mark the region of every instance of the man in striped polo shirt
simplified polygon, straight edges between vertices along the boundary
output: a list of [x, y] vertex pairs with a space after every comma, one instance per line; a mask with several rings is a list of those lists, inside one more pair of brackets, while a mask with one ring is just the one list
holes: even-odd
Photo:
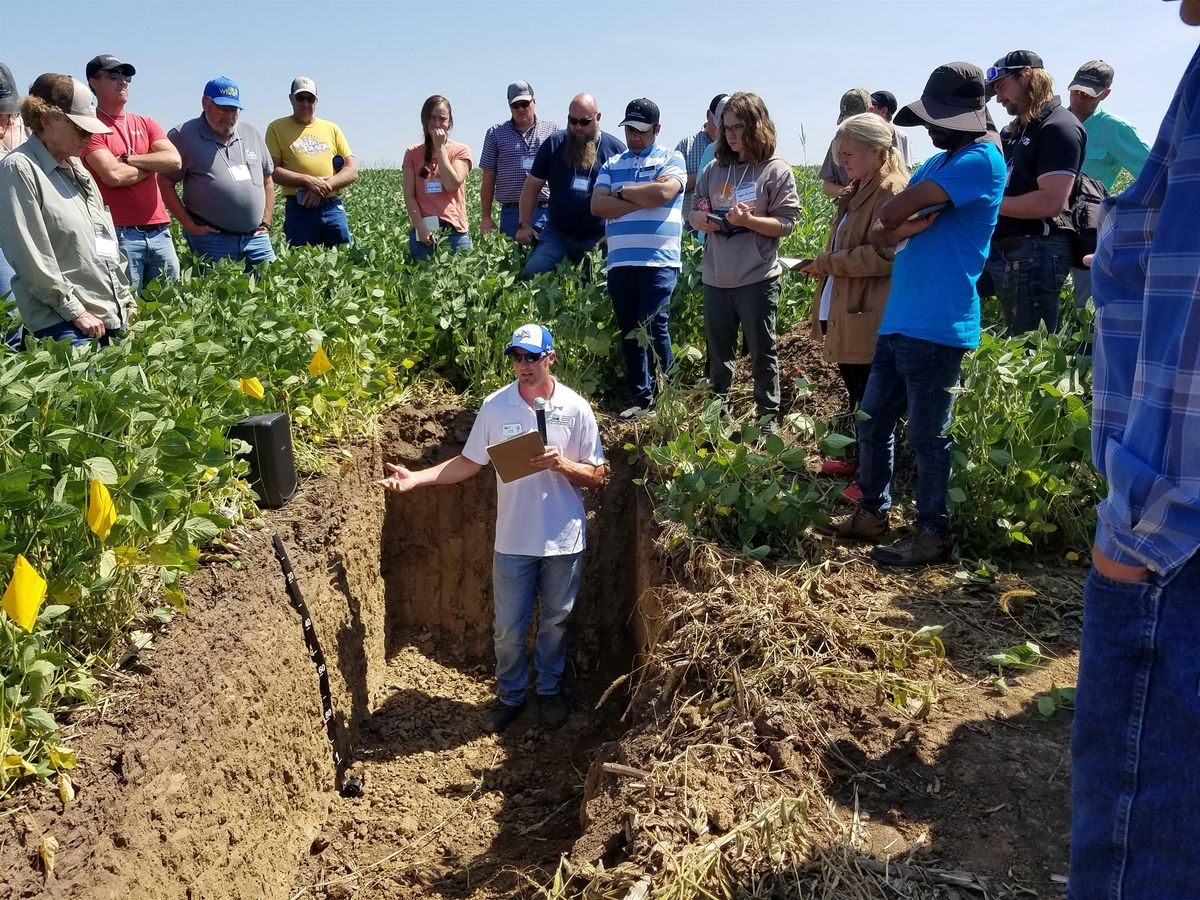
[[[539, 119], [536, 114], [536, 99], [531, 85], [525, 81], [518, 81], [509, 85], [507, 92], [511, 118], [489, 128], [485, 136], [480, 164], [483, 174], [481, 188], [481, 232], [487, 234], [496, 228], [492, 215], [493, 203], [497, 200], [501, 204], [500, 230], [514, 240], [519, 226], [519, 202], [526, 176], [543, 141], [559, 129], [553, 121]], [[538, 231], [548, 218], [549, 188], [543, 185], [531, 224]]]
[[681, 267], [682, 203], [687, 177], [686, 164], [681, 152], [658, 145], [655, 140], [660, 130], [660, 111], [653, 101], [643, 98], [629, 102], [623, 123], [628, 150], [605, 161], [599, 171], [591, 201], [591, 213], [604, 220], [608, 251], [606, 268], [608, 288], [621, 334], [632, 406], [621, 414], [625, 419], [643, 413], [653, 405], [654, 385], [649, 352], [637, 331], [646, 326], [661, 374], [668, 373], [674, 359], [668, 327], [669, 304]]

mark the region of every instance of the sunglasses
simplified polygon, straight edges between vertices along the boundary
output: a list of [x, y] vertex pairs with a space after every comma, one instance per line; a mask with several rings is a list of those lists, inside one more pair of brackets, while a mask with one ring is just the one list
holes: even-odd
[[985, 82], [989, 84], [1015, 71], [1019, 71], [1020, 67], [1010, 67], [1008, 66], [1000, 67], [993, 66], [988, 68], [985, 74]]
[[589, 125], [594, 121], [594, 117], [576, 118], [568, 115], [568, 123], [573, 126], [585, 127]]
[[131, 82], [134, 76], [131, 74], [124, 74], [118, 71], [110, 70], [106, 70], [104, 74], [109, 80]]
[[519, 100], [521, 101], [516, 101], [510, 104], [510, 108], [515, 109], [526, 109], [531, 105], [531, 101], [527, 100]]
[[310, 94], [298, 94], [293, 96], [296, 102], [305, 103], [316, 103], [317, 99], [316, 97]]
[[515, 363], [535, 363], [546, 357], [547, 353], [532, 354], [516, 351], [509, 353]]

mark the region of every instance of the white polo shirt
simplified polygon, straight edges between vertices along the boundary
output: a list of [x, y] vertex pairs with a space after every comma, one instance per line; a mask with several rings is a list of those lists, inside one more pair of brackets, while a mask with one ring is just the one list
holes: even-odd
[[[498, 553], [541, 557], [579, 553], [585, 548], [585, 513], [580, 489], [561, 474], [545, 471], [506, 484], [497, 479], [498, 501], [495, 548]], [[605, 462], [597, 424], [590, 405], [577, 393], [555, 380], [546, 415], [548, 444], [559, 447], [565, 460], [598, 465]], [[462, 453], [464, 457], [486, 467], [490, 462], [486, 448], [522, 433], [537, 430], [536, 412], [519, 394], [518, 382], [514, 382], [488, 396], [483, 403]]]

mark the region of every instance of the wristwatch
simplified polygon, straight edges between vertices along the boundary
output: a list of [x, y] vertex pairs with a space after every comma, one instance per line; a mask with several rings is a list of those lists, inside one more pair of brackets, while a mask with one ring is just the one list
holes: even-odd
[[616, 188], [614, 195], [617, 199], [623, 200], [623, 192], [624, 184]]
[[129, 164], [129, 153], [123, 153], [119, 158], [120, 163]]

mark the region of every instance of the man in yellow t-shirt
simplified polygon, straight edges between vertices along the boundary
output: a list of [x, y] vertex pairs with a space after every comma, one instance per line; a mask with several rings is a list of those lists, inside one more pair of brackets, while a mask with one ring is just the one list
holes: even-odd
[[316, 117], [317, 89], [314, 79], [300, 76], [293, 80], [289, 97], [293, 115], [272, 121], [266, 131], [266, 144], [275, 166], [274, 180], [283, 186], [285, 198], [285, 237], [292, 246], [318, 245], [327, 247], [351, 243], [347, 217], [338, 192], [358, 178], [358, 171], [350, 147], [337, 124]]

